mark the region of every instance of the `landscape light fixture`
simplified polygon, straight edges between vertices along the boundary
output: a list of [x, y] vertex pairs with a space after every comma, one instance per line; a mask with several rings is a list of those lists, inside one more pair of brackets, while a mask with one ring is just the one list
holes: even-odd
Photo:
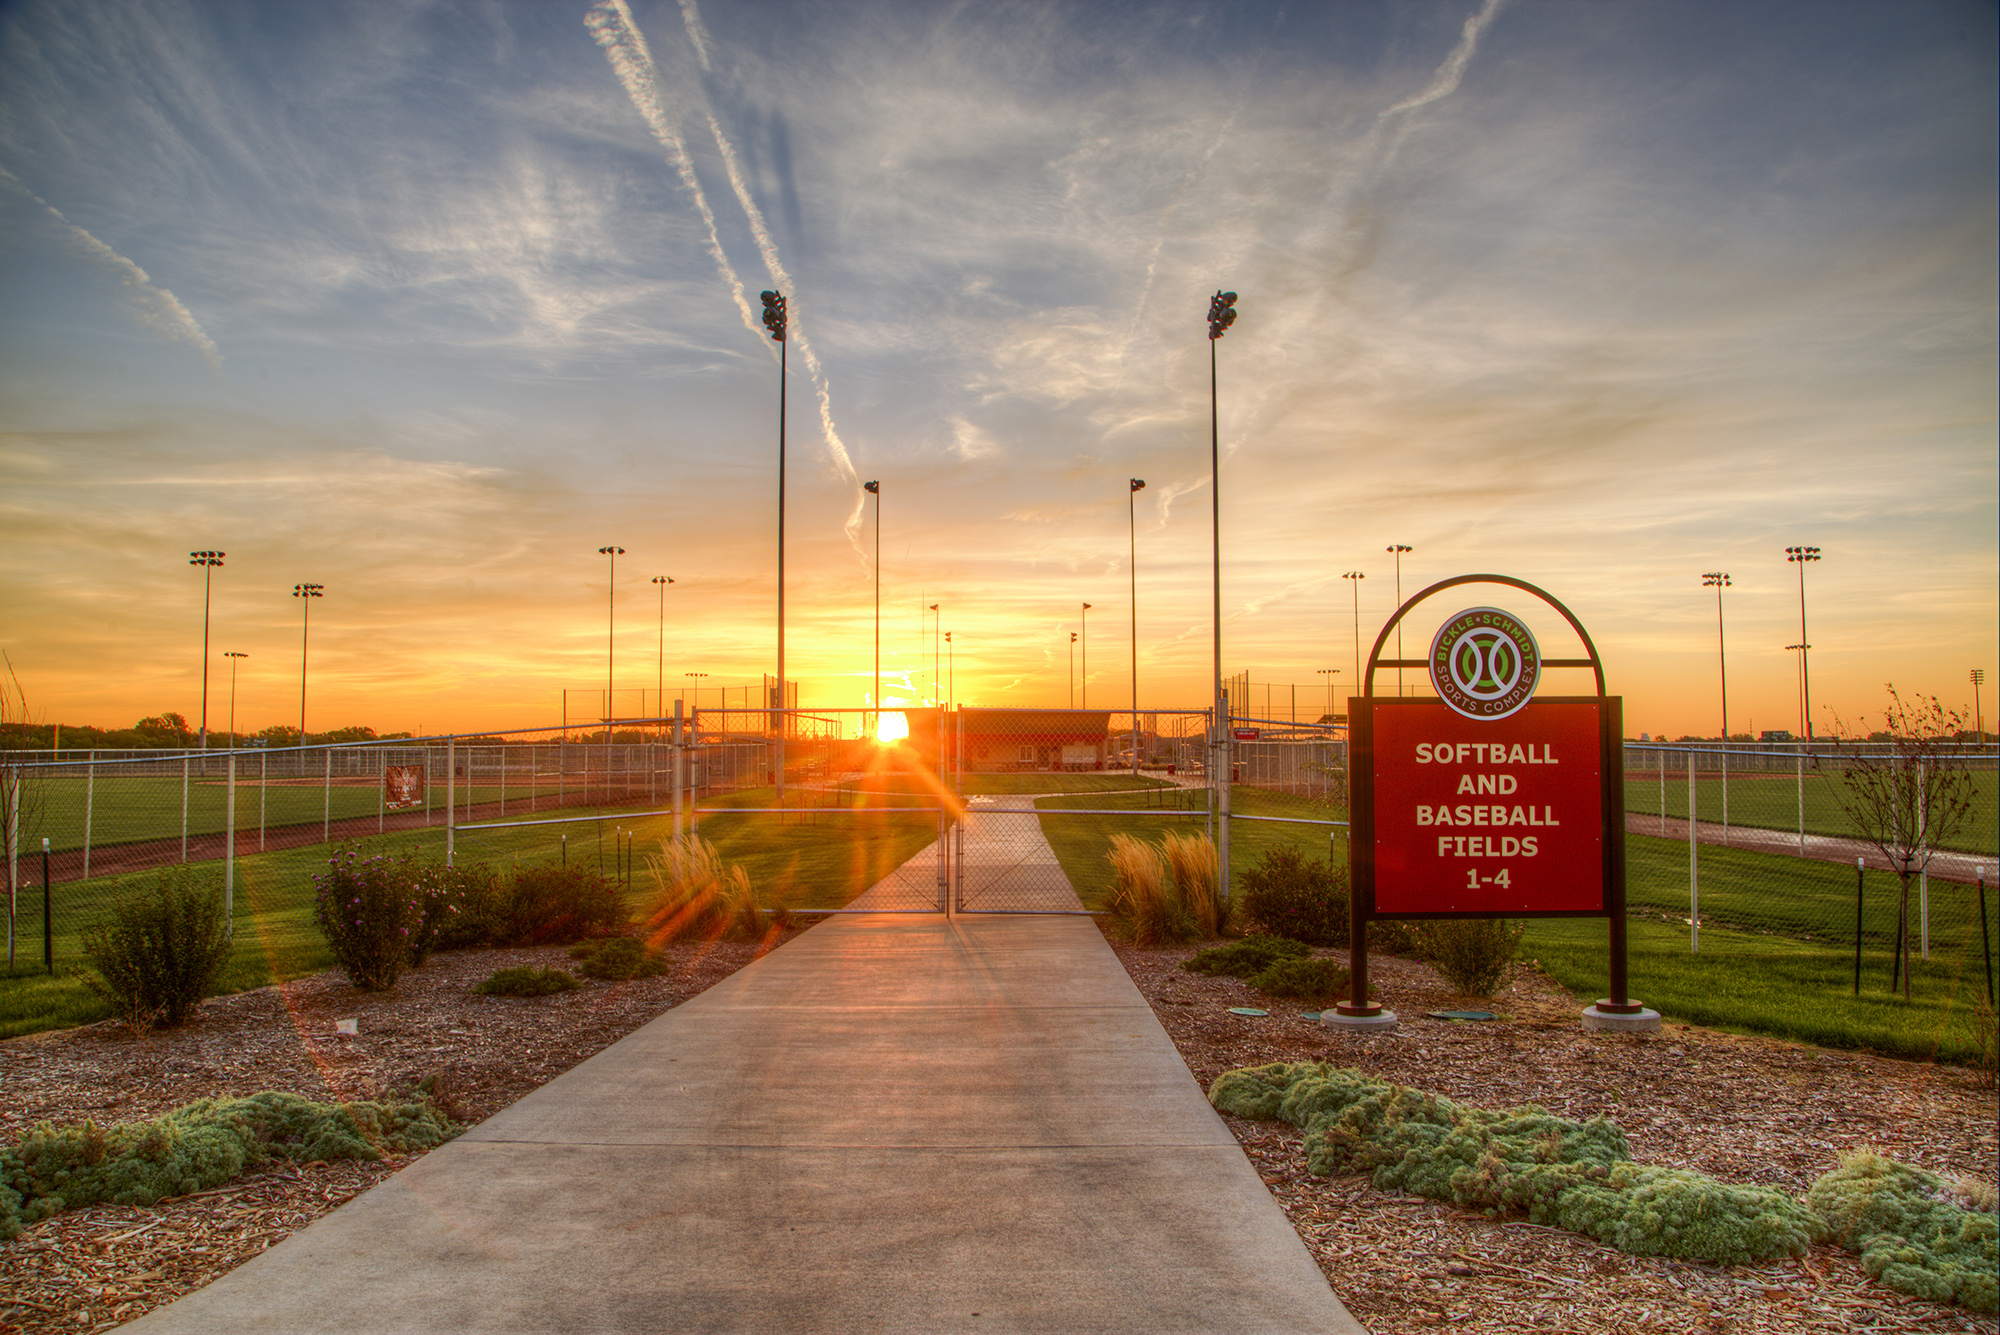
[[1726, 572], [1706, 572], [1702, 577], [1704, 587], [1714, 587], [1716, 592], [1718, 615], [1718, 649], [1720, 670], [1722, 727], [1721, 740], [1726, 748], [1729, 738], [1727, 723], [1726, 658], [1724, 628], [1722, 590], [1731, 586], [1731, 576]]
[[1342, 577], [1352, 582], [1354, 593], [1354, 642], [1355, 664], [1355, 688], [1358, 692], [1361, 688], [1361, 672], [1359, 646], [1358, 598], [1360, 583], [1365, 577], [1365, 572], [1355, 570], [1344, 573]]
[[307, 670], [309, 643], [309, 616], [311, 600], [324, 597], [324, 586], [317, 583], [302, 583], [294, 586], [292, 595], [302, 600], [301, 706], [299, 746], [303, 747], [306, 743], [306, 706]]
[[1137, 704], [1137, 678], [1136, 573], [1136, 494], [1147, 486], [1143, 479], [1131, 478], [1129, 482], [1128, 505], [1129, 568], [1131, 612], [1131, 687], [1133, 773], [1138, 775], [1140, 760], [1140, 722]]
[[610, 563], [610, 575], [607, 594], [607, 689], [604, 705], [604, 720], [606, 724], [606, 744], [610, 744], [612, 737], [610, 721], [615, 712], [613, 704], [613, 676], [615, 641], [615, 563], [617, 555], [624, 554], [625, 549], [614, 545], [600, 547], [597, 552], [608, 556]]
[[[785, 649], [785, 464], [786, 382], [788, 350], [788, 300], [778, 291], [765, 291], [759, 294], [763, 307], [762, 321], [770, 336], [780, 347], [780, 380], [778, 436], [778, 546], [777, 591], [777, 687], [776, 708], [783, 709], [787, 703]], [[775, 780], [777, 798], [782, 806], [785, 780], [785, 716], [779, 713], [776, 717], [777, 725]]]
[[[1400, 561], [1403, 554], [1413, 552], [1414, 548], [1404, 544], [1393, 544], [1384, 549], [1395, 557], [1396, 604], [1399, 611], [1402, 605], [1400, 577]], [[1402, 620], [1399, 616], [1396, 629], [1397, 639], [1397, 656], [1399, 660], [1403, 658], [1402, 627]], [[1403, 669], [1399, 666], [1397, 670], [1398, 696], [1404, 695]]]
[[664, 696], [664, 599], [666, 587], [675, 583], [672, 577], [656, 576], [649, 581], [659, 587], [659, 654], [656, 678], [656, 707], [661, 719], [660, 728], [662, 737], [665, 737], [666, 715]]
[[1087, 710], [1088, 669], [1087, 614], [1092, 605], [1084, 601], [1081, 605], [1080, 623], [1082, 632], [1081, 641], [1082, 669], [1080, 705]]
[[213, 569], [224, 565], [225, 551], [191, 551], [189, 564], [204, 567], [204, 619], [202, 661], [202, 697], [199, 748], [207, 749], [207, 723], [210, 629], [210, 597]]
[[1805, 576], [1806, 565], [1821, 560], [1821, 549], [1815, 546], [1792, 546], [1785, 549], [1788, 561], [1798, 565], [1799, 575], [1801, 628], [1800, 645], [1801, 688], [1805, 739], [1809, 742], [1813, 739], [1810, 709], [1809, 640], [1806, 624]]
[[880, 626], [881, 616], [880, 545], [881, 532], [880, 481], [872, 480], [864, 483], [864, 490], [875, 498], [874, 601], [874, 686], [871, 701], [874, 711], [873, 725], [868, 732], [871, 737], [879, 733], [881, 710]]
[[229, 726], [230, 748], [235, 750], [237, 741], [234, 731], [234, 717], [236, 697], [236, 684], [238, 660], [248, 657], [247, 653], [235, 651], [225, 651], [223, 655], [231, 660], [231, 680]]

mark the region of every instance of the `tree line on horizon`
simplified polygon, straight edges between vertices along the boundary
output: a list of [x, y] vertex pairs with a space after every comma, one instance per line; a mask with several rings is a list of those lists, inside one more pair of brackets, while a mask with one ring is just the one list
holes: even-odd
[[[199, 733], [180, 712], [168, 711], [144, 718], [127, 728], [105, 728], [89, 725], [8, 720], [0, 724], [0, 750], [190, 749], [199, 745]], [[232, 736], [224, 730], [212, 730], [207, 738], [212, 749], [259, 745], [275, 748], [302, 745], [300, 729], [286, 724], [274, 724], [252, 733], [240, 732]], [[365, 724], [306, 734], [302, 744], [312, 745], [367, 742], [412, 737], [410, 732], [381, 733]]]

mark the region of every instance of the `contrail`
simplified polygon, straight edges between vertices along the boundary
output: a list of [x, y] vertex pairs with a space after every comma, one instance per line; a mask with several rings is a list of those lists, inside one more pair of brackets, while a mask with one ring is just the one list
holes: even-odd
[[214, 371], [220, 372], [222, 363], [218, 350], [186, 307], [173, 293], [152, 283], [146, 271], [68, 219], [2, 167], [0, 174], [42, 208], [63, 227], [72, 244], [86, 257], [101, 263], [117, 276], [140, 324], [167, 339], [192, 345]]
[[1506, 0], [1486, 0], [1481, 9], [1464, 23], [1459, 41], [1423, 92], [1380, 113], [1378, 121], [1431, 104], [1448, 96], [1457, 89], [1485, 28], [1503, 5]]
[[[846, 481], [854, 488], [853, 507], [844, 529], [858, 552], [858, 534], [864, 507], [857, 471], [832, 419], [829, 388], [823, 369], [802, 328], [795, 321], [789, 336], [799, 346], [815, 388], [822, 427], [830, 456]], [[795, 287], [779, 255], [765, 219], [744, 178], [736, 151], [710, 106], [706, 118], [734, 192], [750, 224], [760, 255], [777, 286], [790, 292]], [[709, 36], [701, 20], [696, 0], [680, 0], [684, 24], [704, 68], [708, 67]]]
[[604, 49], [615, 74], [657, 141], [666, 149], [706, 228], [708, 249], [732, 295], [746, 329], [761, 337], [763, 331], [747, 299], [745, 288], [720, 244], [715, 217], [698, 179], [684, 142], [668, 116], [660, 93], [657, 65], [624, 0], [598, 0], [586, 14], [585, 22], [597, 43]]

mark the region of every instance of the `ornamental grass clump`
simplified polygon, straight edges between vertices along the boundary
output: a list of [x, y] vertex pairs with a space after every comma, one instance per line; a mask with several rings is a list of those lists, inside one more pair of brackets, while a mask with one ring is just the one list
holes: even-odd
[[82, 947], [96, 974], [83, 976], [86, 985], [113, 1005], [134, 1026], [177, 1027], [214, 988], [233, 950], [222, 906], [222, 891], [212, 874], [203, 876], [186, 867], [165, 868], [151, 887], [124, 895], [113, 902], [110, 916], [85, 928]]
[[1202, 939], [1219, 937], [1227, 927], [1229, 910], [1220, 893], [1217, 849], [1207, 834], [1181, 835], [1170, 832], [1164, 838], [1164, 851], [1172, 873], [1175, 892], [1188, 913], [1192, 916]]
[[326, 872], [315, 877], [314, 921], [324, 936], [335, 959], [355, 987], [367, 992], [392, 988], [404, 970], [414, 962], [422, 946], [431, 887], [424, 885], [420, 869], [412, 857], [363, 856], [350, 847], [334, 853]]
[[1199, 922], [1169, 882], [1167, 861], [1158, 846], [1121, 834], [1113, 834], [1108, 859], [1113, 869], [1114, 883], [1109, 906], [1113, 926], [1141, 947], [1187, 943], [1201, 938]]
[[1807, 1203], [1825, 1219], [1835, 1243], [1860, 1256], [1865, 1272], [1892, 1289], [1936, 1302], [1956, 1304], [1978, 1312], [1993, 1313], [2000, 1304], [2000, 1218], [1993, 1210], [1974, 1208], [1950, 1182], [1936, 1174], [1862, 1151], [1843, 1154], [1839, 1167], [1816, 1180], [1806, 1194]]
[[1702, 1174], [1633, 1163], [1622, 1130], [1605, 1118], [1577, 1123], [1529, 1105], [1496, 1113], [1322, 1063], [1276, 1063], [1227, 1072], [1211, 1085], [1209, 1099], [1221, 1111], [1250, 1118], [1283, 1120], [1304, 1130], [1308, 1169], [1316, 1173], [1367, 1172], [1379, 1189], [1405, 1191], [1498, 1215], [1519, 1212], [1533, 1222], [1566, 1228], [1636, 1255], [1659, 1255], [1714, 1264], [1750, 1264], [1801, 1254], [1827, 1231], [1816, 1213], [1776, 1189], [1723, 1183]]
[[660, 856], [647, 856], [648, 870], [656, 888], [643, 926], [646, 941], [655, 947], [680, 939], [761, 939], [790, 915], [775, 910], [769, 916], [759, 903], [746, 871], [739, 865], [726, 864], [714, 845], [692, 834], [662, 841]]
[[429, 1103], [318, 1103], [290, 1093], [266, 1092], [243, 1098], [201, 1100], [147, 1121], [101, 1127], [94, 1123], [35, 1126], [15, 1144], [0, 1149], [0, 1241], [16, 1237], [23, 1225], [64, 1211], [101, 1203], [149, 1206], [162, 1199], [214, 1188], [269, 1160], [379, 1159], [384, 1151], [407, 1152], [431, 1148], [457, 1135], [459, 1128]]
[[1202, 951], [1182, 963], [1183, 970], [1215, 976], [1222, 975], [1247, 978], [1282, 960], [1308, 958], [1312, 949], [1302, 942], [1259, 934]]

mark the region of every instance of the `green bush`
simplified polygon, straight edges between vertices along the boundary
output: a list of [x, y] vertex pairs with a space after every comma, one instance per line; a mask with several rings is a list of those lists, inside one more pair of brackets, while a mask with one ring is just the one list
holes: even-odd
[[130, 893], [113, 901], [110, 917], [89, 925], [83, 933], [83, 949], [97, 976], [84, 975], [86, 985], [117, 1007], [122, 1015], [136, 1025], [178, 1026], [211, 991], [227, 964], [232, 948], [222, 907], [222, 892], [212, 873], [202, 877], [189, 868], [175, 867], [163, 870], [152, 887]]
[[1465, 1106], [1443, 1097], [1370, 1078], [1356, 1071], [1308, 1062], [1275, 1064], [1226, 1072], [1211, 1085], [1209, 1098], [1218, 1109], [1239, 1116], [1283, 1120], [1304, 1129], [1308, 1169], [1316, 1173], [1368, 1172], [1379, 1189], [1405, 1191], [1498, 1215], [1519, 1210], [1533, 1222], [1563, 1227], [1636, 1255], [1661, 1255], [1713, 1264], [1754, 1264], [1803, 1252], [1828, 1232], [1817, 1213], [1773, 1188], [1726, 1184], [1701, 1174], [1632, 1163], [1623, 1131], [1605, 1118], [1576, 1123], [1531, 1106], [1497, 1112]]
[[664, 973], [670, 966], [670, 962], [664, 955], [648, 950], [643, 943], [632, 937], [620, 936], [606, 939], [586, 941], [570, 948], [568, 953], [571, 958], [579, 961], [581, 972], [589, 977], [613, 981], [622, 981]]
[[1319, 1003], [1347, 999], [1351, 992], [1351, 975], [1346, 966], [1332, 959], [1306, 959], [1292, 958], [1275, 961], [1248, 979], [1250, 986], [1273, 996], [1293, 998]]
[[315, 877], [314, 919], [338, 964], [357, 988], [372, 992], [392, 987], [405, 969], [411, 965], [422, 941], [430, 890], [424, 883], [421, 868], [408, 856], [397, 858], [381, 855], [363, 858], [353, 848], [343, 848], [331, 857], [328, 872]]
[[1350, 894], [1347, 868], [1302, 853], [1296, 846], [1285, 845], [1269, 849], [1242, 875], [1242, 915], [1271, 934], [1322, 947], [1347, 946], [1350, 938]]
[[554, 969], [538, 969], [522, 966], [499, 969], [471, 989], [476, 994], [492, 996], [537, 997], [574, 990], [582, 986], [580, 981], [566, 971]]
[[1806, 1202], [1826, 1220], [1834, 1242], [1860, 1255], [1866, 1273], [1898, 1291], [1942, 1303], [1952, 1303], [1990, 1314], [2000, 1305], [1996, 1276], [2000, 1269], [2000, 1218], [1993, 1211], [1967, 1210], [1953, 1200], [1951, 1186], [1938, 1175], [1863, 1151], [1843, 1155], [1839, 1167], [1816, 1180], [1808, 1191]]
[[484, 863], [432, 866], [428, 872], [436, 878], [436, 888], [427, 896], [423, 940], [427, 949], [453, 950], [493, 944], [503, 929], [508, 899], [508, 884], [497, 870]]
[[153, 1120], [102, 1127], [90, 1122], [69, 1126], [38, 1125], [14, 1145], [0, 1149], [0, 1241], [17, 1236], [22, 1225], [60, 1212], [103, 1202], [147, 1206], [163, 1198], [211, 1189], [268, 1160], [379, 1159], [383, 1150], [404, 1152], [434, 1147], [456, 1135], [458, 1128], [428, 1103], [392, 1104], [369, 1102], [324, 1105], [290, 1093], [266, 1092], [243, 1098], [201, 1100]]
[[1460, 994], [1487, 997], [1511, 976], [1513, 962], [1525, 925], [1498, 919], [1437, 919], [1412, 924], [1420, 958], [1433, 965]]
[[1367, 943], [1370, 952], [1398, 956], [1419, 954], [1420, 944], [1417, 929], [1420, 924], [1415, 921], [1393, 920], [1373, 920], [1368, 924]]
[[522, 866], [514, 872], [504, 915], [495, 945], [527, 945], [572, 942], [589, 936], [607, 936], [624, 931], [627, 922], [619, 889], [594, 868], [575, 866]]
[[1204, 950], [1182, 963], [1183, 970], [1205, 974], [1250, 977], [1282, 959], [1302, 959], [1310, 956], [1311, 948], [1301, 942], [1263, 935], [1254, 935], [1225, 945]]

